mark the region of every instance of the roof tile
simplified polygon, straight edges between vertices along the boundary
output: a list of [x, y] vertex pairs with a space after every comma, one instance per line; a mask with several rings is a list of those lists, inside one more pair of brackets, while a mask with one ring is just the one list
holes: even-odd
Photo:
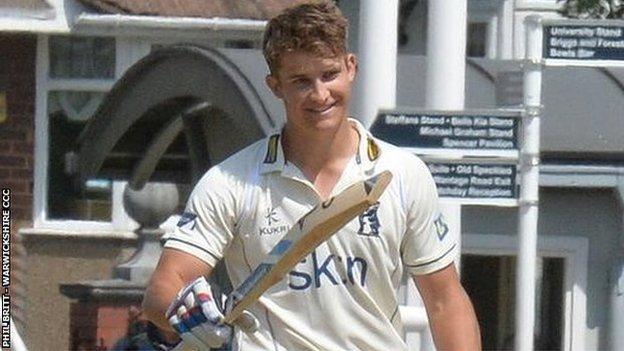
[[265, 20], [274, 16], [286, 8], [307, 1], [305, 0], [193, 0], [144, 0], [140, 1], [132, 0], [79, 0], [80, 2], [101, 13], [135, 15], [179, 17], [191, 17], [212, 18], [216, 17], [227, 18], [235, 18]]

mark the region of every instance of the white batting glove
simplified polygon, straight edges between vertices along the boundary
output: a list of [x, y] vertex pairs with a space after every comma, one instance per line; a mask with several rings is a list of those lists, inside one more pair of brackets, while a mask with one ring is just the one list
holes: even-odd
[[[203, 276], [193, 281], [181, 290], [166, 312], [166, 316], [173, 329], [179, 334], [185, 345], [192, 345], [201, 350], [221, 347], [229, 340], [232, 333], [232, 327], [222, 322], [223, 316], [218, 304], [213, 297], [210, 286]], [[246, 332], [254, 332], [257, 328], [259, 323], [252, 314], [245, 312], [235, 323]]]

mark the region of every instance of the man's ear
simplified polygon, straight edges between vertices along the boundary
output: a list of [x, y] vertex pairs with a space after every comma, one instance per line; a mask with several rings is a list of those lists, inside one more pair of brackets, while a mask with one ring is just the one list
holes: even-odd
[[269, 88], [277, 98], [282, 99], [283, 95], [280, 88], [279, 80], [275, 77], [270, 74], [266, 76], [265, 81], [267, 85]]
[[357, 74], [358, 67], [358, 63], [357, 58], [354, 53], [348, 53], [345, 57], [345, 63], [347, 68], [347, 72], [351, 81], [353, 82], [354, 81]]

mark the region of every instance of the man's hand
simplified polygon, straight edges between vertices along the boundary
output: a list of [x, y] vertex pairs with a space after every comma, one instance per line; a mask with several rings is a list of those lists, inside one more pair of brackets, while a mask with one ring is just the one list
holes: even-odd
[[[169, 307], [166, 313], [166, 317], [172, 327], [180, 336], [185, 344], [192, 345], [202, 350], [212, 348], [222, 347], [230, 339], [232, 332], [232, 327], [222, 323], [223, 315], [219, 307], [221, 306], [213, 297], [210, 286], [203, 276], [193, 281], [181, 290]], [[258, 325], [258, 321], [249, 313], [244, 313], [237, 321], [237, 325], [241, 326], [246, 332], [254, 332]]]

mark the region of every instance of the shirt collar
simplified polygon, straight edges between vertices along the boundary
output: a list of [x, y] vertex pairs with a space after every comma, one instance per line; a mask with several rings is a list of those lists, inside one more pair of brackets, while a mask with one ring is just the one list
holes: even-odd
[[266, 140], [265, 147], [264, 159], [261, 164], [260, 171], [261, 174], [279, 171], [281, 172], [284, 168], [285, 162], [284, 154], [281, 141], [281, 133], [277, 133], [272, 135]]
[[[359, 139], [358, 150], [355, 156], [355, 162], [364, 172], [370, 172], [374, 167], [381, 154], [381, 150], [372, 136], [364, 127], [360, 122], [352, 118], [348, 118], [349, 122], [354, 126], [360, 137]], [[266, 139], [264, 158], [260, 170], [261, 174], [279, 171], [283, 171], [286, 162], [281, 141], [281, 132], [273, 135]]]
[[381, 150], [373, 137], [368, 130], [367, 131], [360, 122], [349, 117], [349, 120], [356, 129], [360, 136], [359, 141], [358, 150], [355, 156], [355, 161], [362, 170], [369, 173], [374, 167], [381, 154]]

